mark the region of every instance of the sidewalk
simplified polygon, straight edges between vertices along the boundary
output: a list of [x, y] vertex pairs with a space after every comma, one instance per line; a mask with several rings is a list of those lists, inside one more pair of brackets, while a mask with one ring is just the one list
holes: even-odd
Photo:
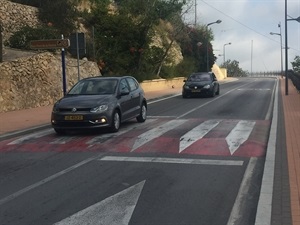
[[281, 80], [281, 91], [283, 102], [283, 107], [285, 124], [286, 138], [287, 159], [288, 165], [289, 182], [290, 190], [290, 199], [291, 213], [293, 225], [300, 225], [300, 95], [297, 91], [297, 89], [293, 86], [291, 81], [289, 79], [288, 93], [286, 97], [285, 92], [284, 80]]
[[[288, 170], [289, 188], [290, 186], [290, 206], [293, 225], [300, 225], [300, 95], [292, 84], [292, 83], [289, 79], [289, 95], [285, 96], [285, 84], [284, 80], [280, 80], [280, 89], [283, 102], [283, 108], [285, 124], [286, 138], [286, 143]], [[9, 112], [4, 113], [0, 113], [0, 136], [18, 131], [46, 126], [50, 126], [50, 118], [52, 106], [47, 106], [43, 107]], [[162, 96], [168, 96], [182, 93], [181, 92], [181, 87], [177, 87], [170, 89], [166, 89], [162, 91], [156, 91], [146, 92], [145, 95], [149, 102]], [[271, 206], [274, 207], [280, 207], [282, 212], [286, 209], [281, 205]], [[288, 199], [282, 199], [284, 201], [288, 201]], [[277, 175], [275, 169], [275, 177]], [[277, 187], [273, 187], [274, 191]], [[283, 221], [282, 225], [286, 225]]]
[[[27, 109], [15, 111], [0, 113], [0, 136], [9, 133], [13, 132], [27, 129], [32, 128], [36, 128], [41, 126], [50, 125], [50, 120], [52, 108], [52, 105], [47, 106], [30, 109]], [[148, 101], [158, 98], [162, 96], [168, 96], [178, 94], [180, 94], [182, 87], [178, 87], [167, 89], [160, 91], [155, 91], [145, 92], [145, 95]]]

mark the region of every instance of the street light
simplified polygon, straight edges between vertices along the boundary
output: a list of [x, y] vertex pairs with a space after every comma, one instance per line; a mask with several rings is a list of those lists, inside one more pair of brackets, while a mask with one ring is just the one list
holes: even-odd
[[206, 54], [207, 66], [207, 72], [209, 72], [209, 63], [208, 48], [209, 41], [208, 38], [209, 38], [208, 35], [208, 27], [213, 24], [218, 24], [222, 22], [221, 20], [217, 20], [217, 21], [209, 23], [206, 25], [206, 29], [207, 41], [207, 50]]
[[227, 45], [231, 45], [231, 42], [224, 44], [223, 47], [223, 65], [225, 65], [225, 46]]
[[279, 35], [280, 37], [280, 46], [281, 60], [281, 77], [283, 77], [283, 64], [282, 49], [282, 38], [281, 29], [281, 25], [279, 22], [278, 26], [280, 30], [280, 33], [278, 33], [270, 32], [270, 35]]
[[285, 85], [285, 94], [288, 95], [288, 42], [287, 25], [287, 21], [295, 20], [296, 21], [300, 23], [300, 16], [297, 18], [288, 19], [287, 16], [288, 16], [287, 13], [287, 0], [285, 0], [285, 80], [286, 78]]

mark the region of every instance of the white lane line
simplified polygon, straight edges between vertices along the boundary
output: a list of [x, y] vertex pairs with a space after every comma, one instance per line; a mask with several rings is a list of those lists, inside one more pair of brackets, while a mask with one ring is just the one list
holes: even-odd
[[231, 155], [235, 154], [234, 153], [240, 146], [242, 144], [247, 140], [251, 133], [256, 123], [257, 122], [252, 121], [248, 121], [242, 120], [243, 121], [239, 121], [238, 123], [226, 138], [226, 142], [227, 142]]
[[250, 159], [247, 167], [241, 184], [232, 210], [229, 219], [227, 223], [227, 225], [232, 225], [241, 224], [241, 221], [239, 221], [243, 216], [242, 212], [247, 206], [247, 202], [246, 202], [249, 191], [251, 185], [251, 181], [253, 176], [255, 166], [256, 168], [257, 158], [250, 158]]
[[231, 93], [232, 92], [237, 90], [238, 89], [247, 85], [249, 85], [255, 82], [254, 80], [253, 82], [247, 83], [240, 86], [225, 93], [217, 97], [212, 100], [205, 103], [201, 105], [200, 105], [197, 107], [177, 117], [177, 118], [181, 118], [201, 108], [221, 98]]
[[201, 139], [215, 127], [220, 123], [220, 120], [208, 120], [199, 125], [188, 132], [180, 138], [179, 149], [179, 153], [180, 153], [195, 142]]
[[180, 120], [176, 119], [178, 120], [172, 120], [156, 128], [154, 128], [138, 136], [131, 151], [131, 152], [135, 150], [143, 145], [156, 138], [160, 136], [168, 131], [173, 129], [183, 124], [187, 120]]
[[272, 120], [270, 132], [269, 139], [267, 147], [264, 169], [260, 194], [257, 208], [256, 215], [255, 225], [271, 225], [272, 209], [273, 186], [274, 184], [275, 166], [276, 146], [278, 123], [278, 79], [276, 83], [276, 88]]
[[31, 185], [16, 192], [4, 198], [0, 199], [0, 206], [32, 190], [53, 180], [73, 170], [77, 169], [77, 168], [86, 164], [100, 157], [98, 154], [97, 156], [89, 158], [78, 163], [66, 169], [59, 172], [40, 181]]
[[53, 133], [53, 129], [51, 128], [52, 129], [47, 129], [42, 131], [36, 132], [32, 134], [24, 136], [13, 141], [7, 144], [10, 145], [20, 144], [22, 143], [29, 140], [39, 138]]
[[55, 225], [80, 225], [84, 224], [97, 225], [128, 225], [129, 223], [145, 183], [145, 180], [120, 192], [114, 195], [107, 198], [102, 201], [90, 206], [63, 220], [54, 224]]
[[229, 166], [241, 166], [243, 165], [243, 161], [235, 160], [216, 160], [202, 159], [172, 158], [151, 157], [131, 157], [111, 156], [106, 156], [102, 158], [97, 159], [100, 161], [109, 161], [130, 162], [137, 162], [154, 163], [158, 163], [179, 164], [189, 164], [204, 165], [208, 165]]

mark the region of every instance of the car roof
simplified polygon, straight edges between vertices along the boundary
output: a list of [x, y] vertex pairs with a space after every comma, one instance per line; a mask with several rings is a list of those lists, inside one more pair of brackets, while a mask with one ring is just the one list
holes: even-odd
[[81, 80], [93, 80], [108, 79], [115, 79], [119, 80], [123, 78], [132, 78], [136, 79], [134, 77], [130, 76], [97, 76], [93, 77], [88, 77]]
[[212, 72], [196, 72], [191, 74], [192, 75], [197, 75], [208, 74], [212, 74]]

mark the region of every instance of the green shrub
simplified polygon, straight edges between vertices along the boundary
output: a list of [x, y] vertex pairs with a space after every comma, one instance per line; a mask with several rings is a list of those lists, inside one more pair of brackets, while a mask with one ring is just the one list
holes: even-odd
[[35, 40], [51, 39], [55, 39], [59, 38], [59, 36], [57, 32], [54, 28], [50, 27], [43, 27], [33, 28], [28, 26], [24, 26], [26, 27], [23, 27], [18, 31], [13, 34], [9, 39], [8, 43], [7, 44], [9, 47], [14, 48], [28, 50], [30, 49], [30, 41]]

